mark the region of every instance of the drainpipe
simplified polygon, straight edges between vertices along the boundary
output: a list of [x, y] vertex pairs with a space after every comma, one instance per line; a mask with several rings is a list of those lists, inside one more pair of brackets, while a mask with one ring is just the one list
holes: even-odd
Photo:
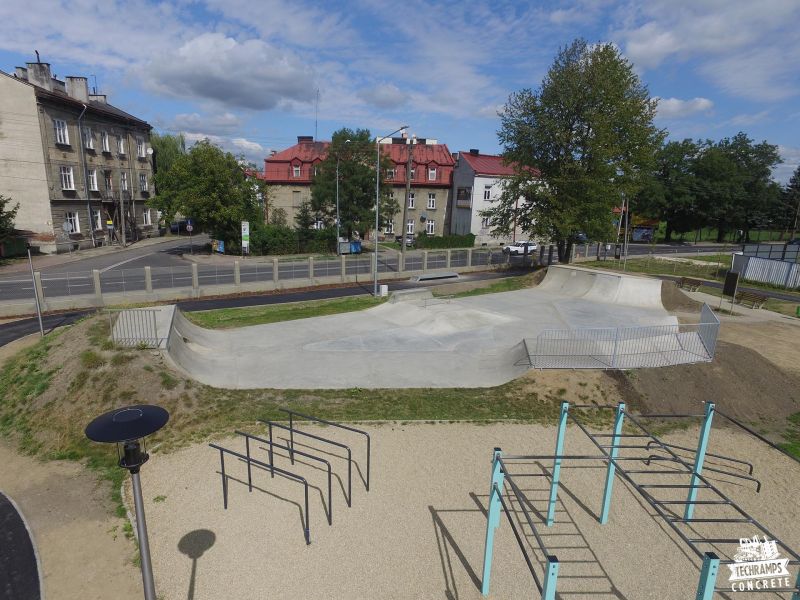
[[83, 103], [83, 109], [78, 118], [79, 142], [80, 154], [84, 178], [84, 184], [86, 195], [87, 217], [93, 247], [96, 247], [96, 242], [94, 234], [94, 227], [92, 221], [92, 217], [90, 201], [88, 175], [88, 169], [85, 158], [85, 151], [84, 147], [85, 143], [82, 122], [83, 117], [88, 107]]

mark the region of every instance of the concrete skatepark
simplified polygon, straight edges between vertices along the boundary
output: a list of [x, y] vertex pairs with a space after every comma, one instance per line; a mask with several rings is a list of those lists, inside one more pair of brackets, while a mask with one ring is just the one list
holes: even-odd
[[[228, 330], [208, 330], [193, 324], [175, 309], [166, 338], [166, 354], [179, 369], [200, 382], [217, 387], [237, 389], [266, 388], [290, 389], [399, 388], [426, 387], [492, 387], [516, 378], [536, 364], [531, 358], [542, 332], [582, 332], [602, 328], [613, 332], [622, 327], [677, 327], [677, 319], [667, 313], [661, 302], [661, 282], [653, 279], [553, 265], [539, 287], [517, 291], [449, 300], [432, 298], [429, 292], [397, 295], [387, 303], [365, 311]], [[657, 348], [657, 353], [664, 356], [657, 366], [697, 361], [698, 356], [666, 355]], [[674, 346], [675, 335], [661, 336]], [[654, 335], [655, 346], [663, 345]]]

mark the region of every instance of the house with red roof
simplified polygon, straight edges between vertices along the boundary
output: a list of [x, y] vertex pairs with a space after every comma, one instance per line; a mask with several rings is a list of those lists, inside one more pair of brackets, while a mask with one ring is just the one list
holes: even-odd
[[[404, 137], [382, 139], [380, 146], [382, 153], [390, 159], [392, 165], [384, 175], [384, 185], [391, 186], [393, 196], [397, 201], [399, 210], [388, 222], [381, 233], [387, 236], [399, 235], [402, 231], [415, 234], [424, 231], [431, 235], [443, 235], [455, 161], [446, 145], [439, 144], [437, 140]], [[318, 163], [325, 159], [330, 145], [329, 141], [315, 141], [312, 136], [298, 136], [296, 145], [276, 153], [265, 159], [263, 178], [269, 186], [270, 209], [281, 207], [287, 212], [288, 223], [292, 223], [299, 207], [305, 202], [311, 200], [311, 187]], [[401, 226], [404, 200], [408, 202], [407, 217], [405, 227]], [[407, 176], [411, 183], [411, 191], [407, 200], [405, 191]], [[411, 169], [407, 169], [409, 151], [412, 155]]]
[[523, 232], [517, 227], [510, 236], [498, 238], [492, 237], [489, 219], [481, 216], [482, 211], [492, 207], [502, 194], [506, 180], [514, 174], [514, 166], [504, 163], [502, 156], [479, 153], [479, 149], [457, 152], [454, 171], [448, 225], [449, 233], [455, 235], [476, 234], [476, 244], [500, 244], [525, 238]]

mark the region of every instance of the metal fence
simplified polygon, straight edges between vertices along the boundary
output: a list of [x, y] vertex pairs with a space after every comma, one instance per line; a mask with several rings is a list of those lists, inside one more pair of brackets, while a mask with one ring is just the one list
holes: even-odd
[[746, 256], [750, 256], [783, 261], [800, 262], [800, 245], [796, 244], [791, 245], [785, 244], [744, 244], [742, 248], [742, 253]]
[[732, 265], [732, 271], [739, 273], [743, 280], [769, 284], [789, 289], [795, 289], [800, 288], [800, 264], [795, 262], [762, 258], [738, 254], [734, 254]]
[[156, 309], [125, 309], [121, 310], [108, 310], [111, 338], [115, 345], [127, 347], [142, 347], [155, 348], [159, 347], [161, 340], [158, 334], [157, 323], [157, 315], [160, 311]]
[[708, 305], [703, 304], [700, 323], [656, 326], [644, 326], [609, 328], [582, 328], [563, 330], [550, 329], [542, 331], [533, 342], [527, 340], [531, 367], [545, 369], [623, 369], [664, 366], [713, 361], [719, 328], [719, 320]]

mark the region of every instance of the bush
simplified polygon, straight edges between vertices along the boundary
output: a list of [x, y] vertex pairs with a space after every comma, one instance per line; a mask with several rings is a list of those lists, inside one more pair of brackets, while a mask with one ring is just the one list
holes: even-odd
[[319, 230], [314, 230], [306, 239], [305, 247], [300, 249], [302, 252], [313, 253], [330, 253], [336, 251], [336, 230], [331, 228]]
[[433, 249], [460, 248], [473, 248], [475, 240], [475, 234], [470, 233], [464, 235], [430, 236], [426, 234], [420, 234], [416, 240], [416, 248]]
[[259, 224], [251, 228], [250, 239], [250, 250], [251, 254], [270, 255], [292, 254], [298, 252], [298, 242], [296, 232], [288, 226], [282, 225]]

